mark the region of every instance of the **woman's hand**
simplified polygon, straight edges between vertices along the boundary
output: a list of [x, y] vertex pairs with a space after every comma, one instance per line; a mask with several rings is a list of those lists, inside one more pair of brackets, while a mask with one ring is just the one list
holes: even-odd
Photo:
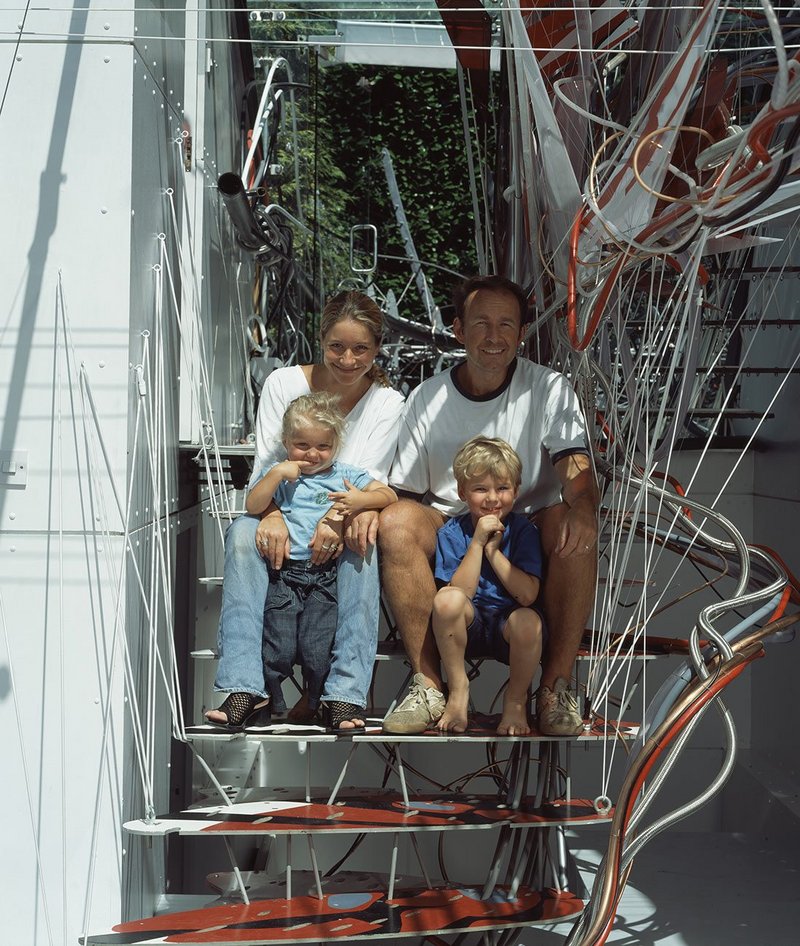
[[342, 539], [342, 535], [344, 524], [343, 520], [326, 517], [317, 523], [316, 528], [309, 545], [312, 550], [311, 561], [315, 564], [321, 564], [341, 555], [344, 547]]
[[257, 528], [256, 535], [256, 546], [259, 553], [274, 569], [280, 569], [285, 558], [289, 558], [290, 552], [289, 533], [281, 513], [278, 509], [274, 509], [262, 518]]

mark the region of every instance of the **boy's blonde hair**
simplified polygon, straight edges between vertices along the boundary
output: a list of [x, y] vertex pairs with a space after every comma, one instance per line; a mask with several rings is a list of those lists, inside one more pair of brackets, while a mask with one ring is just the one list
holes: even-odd
[[522, 463], [518, 453], [503, 439], [476, 436], [467, 441], [458, 451], [453, 462], [453, 471], [459, 488], [463, 488], [468, 481], [477, 477], [488, 474], [496, 478], [508, 477], [518, 490], [521, 482]]
[[321, 391], [298, 397], [289, 404], [283, 416], [282, 427], [282, 440], [285, 446], [295, 430], [310, 426], [318, 426], [330, 429], [333, 435], [334, 457], [341, 448], [345, 425], [345, 419], [339, 407], [339, 396], [327, 392]]

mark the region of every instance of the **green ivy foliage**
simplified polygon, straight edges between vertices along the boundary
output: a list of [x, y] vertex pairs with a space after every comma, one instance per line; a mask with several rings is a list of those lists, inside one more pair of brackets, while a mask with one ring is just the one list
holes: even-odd
[[[315, 236], [297, 242], [304, 266], [326, 296], [350, 276], [348, 234], [354, 224], [373, 224], [378, 228], [379, 267], [374, 279], [381, 290], [401, 295], [411, 275], [383, 169], [381, 152], [384, 147], [390, 151], [401, 196], [419, 259], [469, 275], [477, 270], [472, 209], [457, 76], [454, 70], [423, 70], [329, 63], [315, 50], [296, 42], [307, 33], [322, 33], [329, 24], [323, 21], [252, 22], [252, 36], [266, 44], [255, 53], [288, 58], [295, 81], [304, 87], [294, 90], [298, 128], [297, 143], [302, 213]], [[287, 103], [280, 129], [277, 159], [284, 172], [270, 183], [273, 196], [291, 211], [296, 205], [294, 178], [294, 146], [291, 138]], [[457, 277], [428, 267], [425, 273], [437, 304], [446, 305]], [[400, 312], [410, 318], [421, 318], [422, 303], [414, 286], [405, 295]], [[490, 164], [490, 157], [475, 155], [476, 166]]]

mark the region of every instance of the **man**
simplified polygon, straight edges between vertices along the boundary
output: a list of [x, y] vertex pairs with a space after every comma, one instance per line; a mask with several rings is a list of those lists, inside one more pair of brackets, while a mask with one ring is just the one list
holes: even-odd
[[514, 509], [531, 515], [540, 530], [546, 563], [542, 598], [549, 637], [537, 699], [537, 722], [540, 733], [565, 736], [579, 733], [583, 724], [569, 686], [573, 665], [592, 604], [596, 579], [597, 493], [586, 444], [584, 424], [576, 396], [563, 375], [516, 356], [527, 322], [527, 299], [517, 284], [496, 275], [468, 279], [456, 294], [454, 333], [466, 350], [466, 361], [415, 388], [406, 404], [390, 482], [404, 498], [381, 512], [379, 533], [383, 587], [394, 614], [414, 675], [410, 691], [384, 722], [384, 731], [395, 733], [421, 733], [440, 717], [445, 707], [438, 655], [429, 622], [436, 589], [431, 569], [437, 531], [451, 516], [463, 511], [452, 472], [453, 457], [464, 442], [475, 434], [507, 440], [522, 458], [523, 480]]

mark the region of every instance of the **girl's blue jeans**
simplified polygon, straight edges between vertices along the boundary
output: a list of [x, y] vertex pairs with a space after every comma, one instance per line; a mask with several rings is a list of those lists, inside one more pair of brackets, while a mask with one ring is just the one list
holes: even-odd
[[[214, 688], [219, 692], [248, 692], [262, 697], [266, 695], [262, 663], [262, 642], [265, 605], [269, 583], [268, 566], [257, 550], [255, 540], [259, 518], [245, 515], [233, 521], [226, 532], [223, 593], [218, 640], [220, 658]], [[346, 548], [338, 561], [338, 619], [329, 672], [322, 696], [323, 700], [348, 702], [365, 708], [372, 677], [379, 625], [379, 574], [376, 548], [370, 546], [364, 559]]]

